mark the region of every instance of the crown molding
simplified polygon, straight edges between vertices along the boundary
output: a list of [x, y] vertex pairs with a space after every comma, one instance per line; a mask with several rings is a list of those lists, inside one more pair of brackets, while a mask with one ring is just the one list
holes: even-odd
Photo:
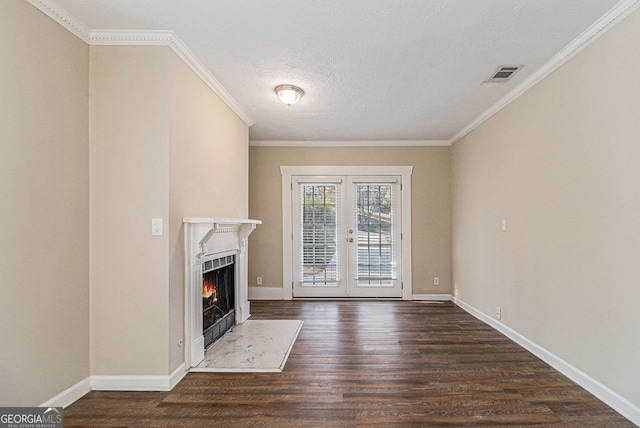
[[89, 45], [90, 33], [91, 33], [90, 29], [74, 17], [52, 0], [28, 0], [26, 1], [35, 7], [82, 40]]
[[622, 0], [584, 32], [510, 92], [477, 117], [451, 138], [451, 144], [454, 144], [515, 100], [573, 57], [579, 52], [601, 36], [627, 16], [640, 7], [640, 0]]
[[92, 30], [90, 33], [89, 44], [96, 46], [107, 46], [111, 45], [120, 46], [169, 46], [173, 39], [177, 37], [173, 31], [165, 30], [148, 31], [136, 30], [118, 31], [120, 30]]
[[211, 89], [215, 93], [219, 96], [236, 115], [249, 127], [256, 123], [244, 110], [240, 105], [227, 91], [222, 85], [202, 63], [198, 58], [179, 37], [178, 38], [174, 33], [169, 45], [172, 49]]
[[399, 147], [422, 146], [451, 146], [450, 140], [334, 140], [330, 141], [310, 140], [249, 140], [249, 146], [262, 147], [352, 147], [356, 146], [363, 147]]
[[252, 126], [255, 122], [202, 63], [198, 58], [173, 31], [148, 31], [128, 30], [124, 31], [112, 30], [91, 30], [52, 0], [26, 0], [31, 4], [78, 37], [86, 43], [90, 45], [102, 46], [106, 45], [113, 46], [166, 46], [171, 48], [224, 103], [248, 126]]
[[[250, 146], [284, 146], [329, 147], [352, 146], [450, 146], [461, 139], [530, 89], [627, 16], [640, 7], [640, 0], [622, 0], [582, 34], [557, 54], [519, 85], [473, 120], [449, 140], [404, 140], [382, 141], [294, 141], [272, 140], [250, 140]], [[91, 30], [61, 7], [53, 0], [26, 0], [32, 5], [41, 11], [89, 45], [169, 46], [203, 81], [248, 126], [252, 126], [255, 122], [207, 69], [180, 38], [171, 31], [133, 31]]]
[[126, 31], [108, 30], [93, 30], [90, 35], [90, 45], [113, 46], [168, 46], [191, 68], [212, 91], [218, 95], [237, 116], [248, 126], [252, 126], [255, 122], [207, 69], [197, 57], [179, 37], [172, 31], [146, 31], [130, 30]]

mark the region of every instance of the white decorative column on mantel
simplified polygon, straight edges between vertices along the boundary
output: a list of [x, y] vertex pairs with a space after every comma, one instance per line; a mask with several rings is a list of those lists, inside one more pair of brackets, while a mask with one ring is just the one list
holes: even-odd
[[235, 324], [242, 324], [250, 315], [250, 304], [248, 300], [248, 267], [247, 252], [248, 238], [258, 224], [263, 223], [259, 220], [226, 218], [183, 218], [184, 228], [185, 263], [185, 360], [188, 366], [193, 367], [198, 365], [204, 358], [204, 338], [202, 328], [202, 266], [203, 262], [230, 255], [236, 255], [236, 277], [234, 290], [235, 298]]

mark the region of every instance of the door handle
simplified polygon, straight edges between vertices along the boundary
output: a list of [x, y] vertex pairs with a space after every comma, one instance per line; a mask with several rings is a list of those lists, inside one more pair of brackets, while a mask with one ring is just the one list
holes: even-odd
[[349, 229], [348, 232], [349, 234], [353, 234], [354, 230], [353, 229]]
[[351, 243], [355, 240], [353, 238], [349, 238], [346, 240], [350, 243]]

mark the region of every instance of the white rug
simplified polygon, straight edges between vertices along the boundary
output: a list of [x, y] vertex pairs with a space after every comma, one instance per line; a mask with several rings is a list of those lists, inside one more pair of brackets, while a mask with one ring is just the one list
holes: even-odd
[[190, 370], [194, 372], [282, 372], [289, 354], [303, 323], [301, 320], [247, 320], [243, 324], [235, 326], [228, 332], [206, 352], [204, 360], [196, 367]]

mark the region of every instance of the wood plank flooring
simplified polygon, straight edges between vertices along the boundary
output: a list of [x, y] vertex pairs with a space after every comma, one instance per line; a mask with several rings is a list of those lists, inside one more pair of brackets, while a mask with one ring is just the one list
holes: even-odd
[[393, 426], [523, 426], [634, 427], [631, 423], [580, 387], [519, 346], [449, 302], [441, 303], [394, 301], [252, 301], [252, 319], [304, 319], [304, 324], [283, 373], [190, 373], [170, 392], [92, 392], [65, 410], [65, 426], [119, 426], [222, 427], [226, 426], [327, 427], [368, 425]]

